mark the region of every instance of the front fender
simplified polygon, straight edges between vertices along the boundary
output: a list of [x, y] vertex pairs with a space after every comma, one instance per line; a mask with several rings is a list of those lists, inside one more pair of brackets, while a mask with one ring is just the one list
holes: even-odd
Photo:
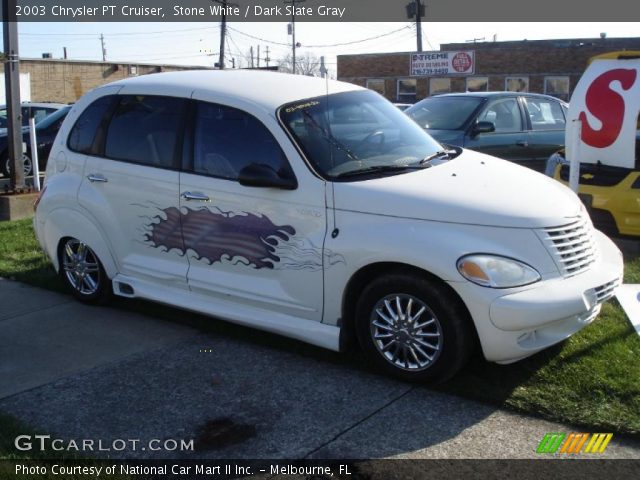
[[373, 264], [384, 263], [406, 264], [423, 270], [447, 282], [467, 282], [457, 271], [456, 264], [460, 257], [473, 253], [490, 253], [517, 259], [535, 268], [542, 276], [558, 274], [557, 267], [532, 229], [491, 227], [419, 220], [342, 211], [336, 211], [336, 222], [341, 233], [335, 238], [327, 238], [325, 245], [325, 309], [324, 322], [335, 325], [342, 314], [343, 298], [348, 282], [361, 269]]

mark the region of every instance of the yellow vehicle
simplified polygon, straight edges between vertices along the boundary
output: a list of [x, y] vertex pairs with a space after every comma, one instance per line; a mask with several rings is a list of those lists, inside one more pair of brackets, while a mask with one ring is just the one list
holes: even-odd
[[[640, 51], [624, 51], [604, 54], [591, 58], [588, 67], [573, 93], [570, 104], [569, 119], [580, 119], [582, 129], [576, 153], [580, 162], [579, 181], [579, 194], [586, 206], [596, 227], [608, 233], [623, 236], [640, 236], [640, 163], [638, 159], [640, 152], [640, 124], [638, 114], [640, 107]], [[555, 178], [565, 183], [569, 182], [570, 168], [563, 149], [550, 158], [552, 165], [559, 165], [555, 169]], [[568, 122], [565, 145], [571, 145], [572, 130], [576, 126]]]

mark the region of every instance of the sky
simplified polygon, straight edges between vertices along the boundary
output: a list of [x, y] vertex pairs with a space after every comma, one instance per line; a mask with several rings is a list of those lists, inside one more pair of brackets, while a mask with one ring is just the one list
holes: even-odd
[[[211, 66], [216, 62], [219, 49], [220, 28], [218, 23], [131, 23], [62, 22], [58, 23], [19, 23], [20, 56], [24, 58], [39, 58], [44, 53], [51, 53], [54, 58], [63, 58], [63, 47], [67, 47], [68, 58], [82, 60], [101, 60], [101, 33], [104, 37], [108, 61]], [[326, 23], [296, 22], [296, 41], [303, 45], [297, 49], [297, 55], [311, 54], [324, 57], [331, 76], [335, 77], [336, 55], [416, 50], [416, 32], [414, 23]], [[499, 41], [568, 38], [598, 38], [602, 32], [609, 37], [629, 37], [640, 36], [640, 22], [621, 23], [537, 23], [515, 22], [489, 23], [438, 23], [422, 22], [423, 50], [437, 50], [444, 43], [491, 41], [495, 38]], [[230, 66], [229, 55], [235, 58], [236, 66], [248, 66], [251, 46], [255, 56], [260, 46], [261, 67], [265, 65], [267, 46], [272, 66], [291, 51], [291, 37], [287, 32], [287, 23], [234, 22], [228, 24], [226, 63]]]

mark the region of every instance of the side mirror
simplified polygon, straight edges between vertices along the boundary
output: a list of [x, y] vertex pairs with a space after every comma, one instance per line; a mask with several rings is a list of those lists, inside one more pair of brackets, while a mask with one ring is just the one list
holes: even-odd
[[483, 133], [490, 133], [495, 131], [495, 125], [493, 122], [487, 121], [480, 121], [476, 123], [476, 124], [473, 128], [472, 132], [474, 136]]
[[294, 190], [298, 187], [295, 178], [284, 178], [277, 173], [273, 168], [267, 165], [263, 164], [252, 163], [242, 168], [238, 175], [238, 180], [241, 185], [249, 187], [260, 187], [275, 188], [287, 190]]

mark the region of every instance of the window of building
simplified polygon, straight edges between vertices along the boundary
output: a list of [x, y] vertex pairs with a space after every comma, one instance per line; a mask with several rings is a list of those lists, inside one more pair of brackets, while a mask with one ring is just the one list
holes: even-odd
[[178, 98], [155, 96], [144, 96], [129, 95], [121, 97], [112, 117], [107, 131], [105, 147], [105, 157], [146, 165], [165, 168], [171, 168], [176, 166], [176, 150], [179, 134], [184, 124], [184, 115], [186, 110], [187, 100]]
[[236, 180], [240, 171], [245, 167], [253, 163], [268, 165], [283, 178], [294, 178], [285, 156], [276, 140], [264, 125], [257, 119], [244, 111], [225, 106], [202, 102], [198, 102], [195, 125], [193, 171], [195, 173], [232, 180]]
[[529, 77], [522, 77], [507, 77], [505, 81], [505, 90], [515, 92], [529, 92]]
[[466, 77], [466, 92], [475, 92], [488, 91], [488, 85], [489, 81], [488, 77]]
[[385, 93], [385, 81], [382, 79], [367, 79], [366, 82], [366, 87], [382, 95], [386, 94]]
[[544, 87], [544, 91], [546, 94], [554, 96], [563, 100], [568, 101], [569, 97], [570, 81], [568, 76], [549, 76], [545, 78]]
[[86, 108], [75, 123], [70, 133], [68, 140], [68, 146], [70, 150], [81, 153], [90, 154], [98, 154], [97, 147], [96, 137], [98, 129], [106, 113], [112, 106], [116, 100], [115, 96], [110, 95], [99, 98]]
[[451, 82], [449, 78], [431, 78], [429, 82], [430, 95], [435, 95], [440, 94], [447, 93], [451, 92]]
[[562, 107], [558, 101], [538, 98], [526, 98], [526, 105], [533, 130], [564, 130], [566, 122]]
[[397, 82], [397, 102], [402, 103], [415, 103], [416, 99], [417, 85], [416, 79], [399, 79]]

